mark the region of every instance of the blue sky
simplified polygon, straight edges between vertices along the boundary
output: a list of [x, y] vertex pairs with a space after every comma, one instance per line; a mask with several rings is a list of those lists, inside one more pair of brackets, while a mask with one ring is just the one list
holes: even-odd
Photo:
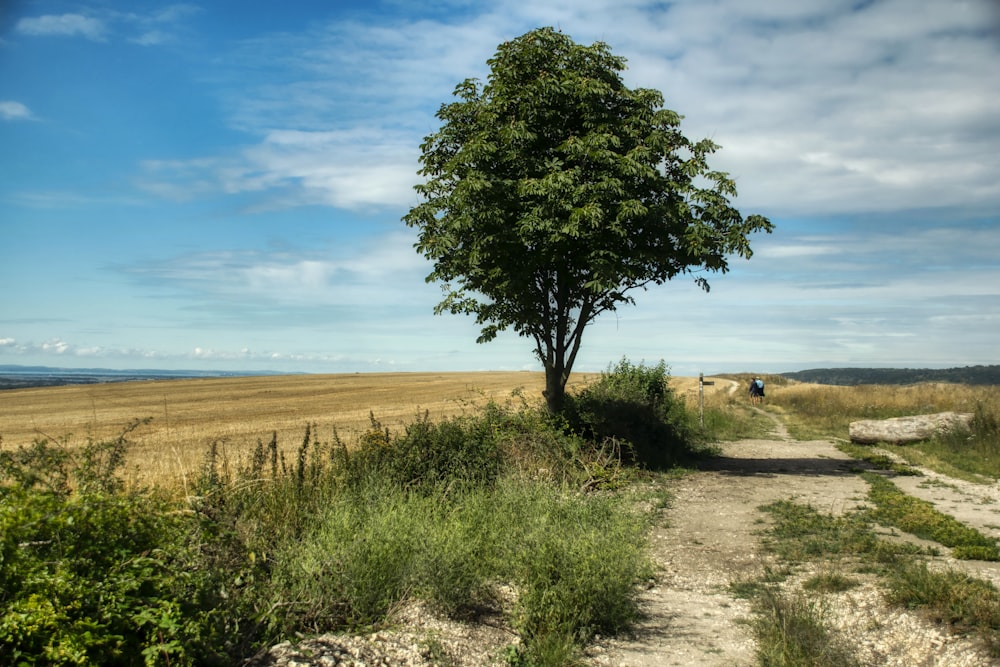
[[1000, 10], [993, 0], [683, 0], [676, 2], [633, 0], [410, 0], [169, 3], [115, 0], [16, 0], [0, 4], [0, 363], [87, 367], [339, 372], [540, 369], [528, 341], [511, 334], [481, 346], [472, 319], [431, 313], [441, 289], [423, 281], [430, 267], [412, 248], [416, 235], [399, 220], [414, 203], [420, 141], [439, 126], [433, 114], [465, 77], [485, 78], [497, 44], [537, 27], [556, 26], [580, 43], [605, 42], [628, 60], [627, 85], [660, 89], [690, 138], [710, 137], [722, 146], [712, 165], [736, 177], [741, 212], [767, 214], [777, 226], [774, 234], [755, 236], [753, 260], [734, 260], [729, 274], [710, 276], [710, 294], [685, 277], [636, 295], [637, 304], [601, 318], [586, 331], [576, 370], [601, 370], [620, 359], [666, 361], [676, 375], [730, 371], [776, 372], [825, 366], [942, 367], [1000, 362]]

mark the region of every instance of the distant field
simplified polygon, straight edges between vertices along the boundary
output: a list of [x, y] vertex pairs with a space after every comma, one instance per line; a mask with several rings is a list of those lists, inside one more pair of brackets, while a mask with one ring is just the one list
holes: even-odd
[[[41, 437], [81, 445], [92, 439], [98, 441], [114, 439], [131, 420], [152, 417], [152, 422], [130, 434], [129, 479], [140, 482], [172, 485], [196, 475], [210, 444], [216, 441], [232, 462], [244, 456], [260, 440], [267, 442], [276, 431], [279, 444], [289, 454], [301, 443], [307, 423], [315, 426], [322, 442], [331, 440], [334, 428], [348, 445], [368, 427], [371, 412], [388, 428], [399, 429], [427, 410], [433, 420], [454, 415], [492, 399], [505, 402], [518, 389], [529, 403], [540, 402], [545, 376], [539, 372], [480, 372], [472, 373], [416, 373], [309, 375], [193, 379], [93, 384], [0, 391], [0, 448], [12, 449]], [[675, 389], [697, 400], [695, 378], [674, 378]], [[596, 375], [574, 374], [569, 384], [570, 390], [581, 387]]]
[[[42, 437], [78, 444], [115, 438], [130, 420], [151, 417], [153, 422], [134, 431], [129, 438], [134, 444], [129, 457], [130, 477], [147, 482], [171, 484], [195, 475], [211, 442], [218, 442], [232, 461], [239, 458], [260, 440], [267, 442], [276, 431], [280, 447], [291, 453], [302, 440], [307, 423], [315, 426], [322, 441], [331, 441], [334, 427], [348, 444], [369, 425], [370, 412], [387, 427], [399, 428], [427, 410], [433, 419], [458, 414], [471, 405], [484, 403], [491, 398], [504, 402], [518, 388], [529, 401], [540, 400], [545, 375], [531, 372], [486, 372], [482, 373], [420, 373], [274, 376], [110, 383], [0, 391], [0, 447], [10, 449]], [[586, 376], [575, 376], [570, 384], [586, 381]]]

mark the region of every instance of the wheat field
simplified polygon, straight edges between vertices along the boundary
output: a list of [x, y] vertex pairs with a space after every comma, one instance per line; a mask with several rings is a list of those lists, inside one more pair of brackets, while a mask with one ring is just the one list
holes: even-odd
[[[477, 373], [405, 373], [275, 376], [124, 382], [0, 391], [0, 448], [11, 449], [44, 438], [73, 446], [115, 439], [131, 420], [153, 418], [127, 436], [131, 444], [125, 478], [132, 482], [170, 485], [187, 482], [197, 473], [211, 444], [216, 442], [230, 460], [239, 460], [260, 440], [267, 442], [275, 432], [281, 447], [292, 452], [302, 440], [307, 425], [313, 425], [321, 441], [331, 441], [334, 431], [348, 444], [370, 425], [370, 414], [391, 429], [399, 429], [426, 411], [433, 420], [456, 415], [488, 400], [507, 401], [518, 390], [528, 402], [540, 402], [545, 374], [529, 372], [485, 372]], [[585, 374], [571, 378], [571, 386], [587, 381]]]
[[[234, 464], [244, 459], [259, 440], [266, 442], [276, 433], [280, 447], [291, 453], [302, 441], [307, 424], [313, 426], [321, 441], [332, 441], [334, 430], [348, 446], [370, 425], [370, 414], [391, 430], [399, 430], [426, 411], [432, 419], [442, 419], [472, 410], [490, 400], [535, 405], [542, 402], [543, 372], [508, 372], [404, 373], [269, 376], [122, 382], [0, 391], [0, 449], [13, 449], [40, 439], [65, 443], [71, 447], [115, 439], [132, 420], [152, 418], [128, 435], [130, 446], [125, 477], [129, 483], [186, 487], [198, 472], [213, 442]], [[672, 387], [690, 400], [697, 400], [697, 378], [672, 378]], [[566, 390], [575, 392], [598, 375], [582, 373], [572, 375]]]

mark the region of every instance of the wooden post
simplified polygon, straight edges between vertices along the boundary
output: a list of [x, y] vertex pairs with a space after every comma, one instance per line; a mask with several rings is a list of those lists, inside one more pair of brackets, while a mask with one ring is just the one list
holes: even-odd
[[715, 381], [705, 381], [703, 373], [699, 373], [699, 422], [702, 429], [704, 426], [704, 386], [713, 386]]
[[699, 373], [699, 419], [700, 427], [704, 428], [704, 416], [703, 412], [704, 400], [704, 380], [703, 373]]

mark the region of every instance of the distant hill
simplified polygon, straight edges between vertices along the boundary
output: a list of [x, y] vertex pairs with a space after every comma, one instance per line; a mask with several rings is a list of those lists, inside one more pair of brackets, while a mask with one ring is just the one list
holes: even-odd
[[909, 384], [924, 382], [945, 382], [975, 385], [1000, 385], [1000, 365], [977, 365], [958, 368], [940, 369], [854, 368], [831, 368], [806, 370], [780, 374], [785, 377], [804, 382], [835, 385], [884, 384], [888, 385]]
[[78, 384], [93, 384], [113, 382], [172, 379], [184, 379], [218, 377], [236, 377], [287, 374], [271, 371], [250, 371], [244, 372], [181, 370], [137, 369], [124, 370], [93, 368], [61, 368], [40, 366], [0, 365], [0, 390]]

